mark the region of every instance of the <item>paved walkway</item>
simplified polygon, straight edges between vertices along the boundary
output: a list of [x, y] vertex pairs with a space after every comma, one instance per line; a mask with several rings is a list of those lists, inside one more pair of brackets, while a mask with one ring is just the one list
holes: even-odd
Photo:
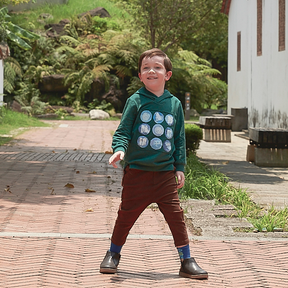
[[[25, 133], [8, 145], [0, 147], [0, 287], [54, 287], [138, 287], [232, 287], [288, 287], [288, 248], [287, 241], [231, 240], [221, 239], [213, 240], [197, 239], [190, 233], [192, 253], [200, 265], [209, 272], [209, 280], [193, 280], [178, 277], [179, 263], [178, 256], [168, 227], [161, 214], [157, 209], [146, 209], [134, 226], [122, 251], [122, 257], [117, 275], [103, 275], [99, 273], [99, 266], [110, 244], [109, 238], [113, 228], [121, 193], [121, 170], [110, 167], [107, 163], [109, 155], [112, 134], [118, 123], [110, 121], [55, 121], [56, 127], [34, 129]], [[199, 153], [204, 157], [206, 147], [205, 143]], [[210, 143], [206, 149], [218, 146]]]

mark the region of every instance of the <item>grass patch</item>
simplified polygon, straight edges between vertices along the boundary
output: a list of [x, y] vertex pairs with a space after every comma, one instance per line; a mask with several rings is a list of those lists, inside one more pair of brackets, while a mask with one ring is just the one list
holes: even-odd
[[[97, 7], [103, 7], [108, 11], [112, 18], [121, 19], [126, 19], [130, 17], [128, 13], [120, 7], [115, 2], [107, 0], [69, 0], [67, 4], [58, 5], [52, 4], [45, 4], [41, 6], [17, 13], [11, 14], [12, 20], [13, 23], [17, 24], [26, 29], [44, 30], [44, 26], [43, 23], [39, 22], [39, 16], [43, 13], [47, 13], [53, 16], [53, 18], [45, 20], [45, 24], [55, 23], [59, 23], [60, 20], [66, 19], [70, 19], [72, 15], [77, 16], [77, 15], [93, 9]], [[29, 19], [29, 21], [26, 20]]]
[[230, 184], [229, 183], [229, 178], [225, 175], [216, 170], [200, 162], [195, 154], [190, 153], [187, 159], [187, 163], [185, 173], [185, 184], [183, 188], [179, 190], [180, 197], [184, 199], [190, 198], [195, 199], [203, 199], [210, 200], [215, 199], [216, 203], [223, 204], [233, 204], [237, 211], [237, 217], [246, 218], [257, 230], [262, 231], [273, 232], [275, 228], [281, 228], [285, 231], [288, 231], [288, 209], [278, 210], [271, 206], [267, 211], [252, 201], [247, 193], [245, 189], [237, 189]]
[[11, 140], [16, 136], [24, 132], [25, 130], [19, 128], [42, 127], [49, 127], [50, 125], [39, 120], [35, 118], [27, 116], [26, 114], [21, 113], [10, 110], [3, 107], [0, 107], [0, 145], [7, 143]]

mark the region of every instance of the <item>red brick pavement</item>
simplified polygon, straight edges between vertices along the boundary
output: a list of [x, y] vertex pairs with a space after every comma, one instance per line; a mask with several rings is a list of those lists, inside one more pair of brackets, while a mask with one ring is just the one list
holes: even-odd
[[[192, 254], [200, 265], [209, 272], [209, 280], [192, 280], [178, 277], [179, 263], [178, 256], [168, 227], [161, 214], [157, 209], [146, 209], [135, 224], [123, 249], [118, 273], [114, 275], [103, 275], [99, 273], [99, 266], [110, 244], [109, 238], [112, 231], [120, 199], [121, 170], [108, 166], [107, 161], [110, 156], [101, 152], [110, 150], [112, 131], [117, 127], [117, 123], [109, 121], [80, 121], [74, 122], [62, 121], [60, 127], [36, 129], [25, 133], [11, 145], [0, 147], [0, 263], [0, 287], [154, 287], [265, 287], [288, 287], [288, 241], [263, 241], [191, 240]], [[74, 188], [64, 187], [67, 183], [72, 184]], [[84, 192], [87, 188], [96, 192]]]

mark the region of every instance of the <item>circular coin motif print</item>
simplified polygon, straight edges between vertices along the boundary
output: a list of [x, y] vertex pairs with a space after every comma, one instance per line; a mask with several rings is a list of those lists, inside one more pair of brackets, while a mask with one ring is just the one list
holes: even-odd
[[147, 122], [151, 121], [152, 117], [152, 113], [150, 111], [146, 110], [145, 110], [141, 113], [140, 118], [142, 121], [147, 123]]
[[162, 123], [164, 120], [164, 115], [160, 112], [155, 112], [153, 116], [153, 118], [156, 124], [157, 123]]
[[141, 134], [145, 135], [149, 134], [149, 133], [151, 129], [149, 125], [145, 123], [143, 123], [139, 126], [138, 130]]
[[174, 118], [173, 117], [171, 114], [167, 114], [165, 118], [166, 123], [170, 126], [172, 126], [174, 122]]
[[147, 137], [143, 136], [139, 136], [137, 140], [137, 143], [140, 148], [146, 148], [148, 145], [149, 141]]
[[170, 152], [171, 150], [171, 142], [168, 140], [166, 140], [163, 144], [163, 148], [166, 152]]
[[153, 138], [150, 143], [150, 145], [154, 150], [158, 150], [161, 149], [162, 145], [162, 143], [161, 139], [157, 138]]
[[167, 127], [165, 131], [165, 135], [167, 139], [172, 139], [173, 135], [173, 130], [169, 127]]
[[164, 127], [162, 125], [158, 124], [157, 124], [153, 126], [152, 131], [154, 135], [159, 137], [159, 136], [163, 135], [164, 131]]

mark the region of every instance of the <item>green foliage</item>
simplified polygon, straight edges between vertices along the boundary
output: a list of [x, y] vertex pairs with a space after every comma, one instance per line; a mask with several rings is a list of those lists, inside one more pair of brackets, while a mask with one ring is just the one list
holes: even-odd
[[[67, 35], [52, 39], [41, 37], [33, 45], [33, 50], [23, 51], [10, 41], [9, 45], [13, 56], [20, 64], [24, 73], [23, 80], [34, 88], [42, 81], [43, 76], [55, 74], [65, 74], [65, 85], [69, 86], [68, 93], [58, 96], [65, 105], [81, 106], [89, 104], [86, 97], [90, 97], [91, 84], [98, 83], [104, 85], [107, 93], [112, 86], [127, 92], [120, 100], [124, 103], [126, 98], [143, 85], [138, 77], [137, 66], [139, 57], [143, 51], [151, 47], [150, 40], [139, 25], [134, 31], [129, 23], [123, 24], [123, 18], [126, 22], [129, 17], [105, 18], [85, 16], [85, 19], [80, 19], [75, 15], [85, 11], [79, 11], [76, 2], [72, 0], [66, 5], [62, 5], [61, 9], [63, 13], [73, 4], [75, 9], [63, 18], [70, 18], [70, 23], [65, 27]], [[167, 83], [167, 89], [184, 103], [185, 92], [191, 92], [191, 106], [198, 111], [202, 110], [203, 106], [225, 102], [225, 85], [214, 78], [219, 72], [211, 67], [211, 64], [190, 51], [178, 50], [179, 45], [178, 39], [173, 45], [163, 40], [163, 47], [169, 48], [169, 55], [173, 64], [173, 76]], [[177, 3], [169, 0], [165, 5], [176, 5], [179, 13], [188, 0], [182, 0]], [[164, 12], [173, 13], [165, 8], [159, 16], [159, 23], [153, 18], [157, 25], [163, 24]], [[130, 0], [131, 15], [137, 15], [131, 10], [139, 8], [136, 0]], [[193, 11], [195, 18], [192, 22], [200, 24], [198, 17], [202, 12], [198, 9]], [[52, 4], [46, 12], [50, 13], [57, 14], [56, 8]], [[134, 20], [136, 24], [144, 14], [140, 13]], [[180, 31], [176, 26], [169, 37]], [[147, 5], [156, 4], [155, 0], [148, 3], [143, 0]], [[187, 22], [183, 21], [177, 26], [183, 26]], [[191, 6], [200, 5], [198, 0]], [[212, 7], [202, 6], [208, 11]], [[174, 25], [173, 21], [168, 21], [168, 25]], [[30, 104], [31, 99], [27, 99], [26, 105]], [[161, 29], [156, 34], [160, 37]], [[123, 9], [116, 8], [124, 14]], [[123, 27], [131, 28], [124, 31]], [[34, 10], [28, 16], [34, 15]], [[106, 1], [108, 6], [111, 1]], [[12, 91], [10, 86], [9, 91]]]
[[14, 92], [16, 94], [15, 98], [19, 103], [22, 107], [22, 110], [28, 114], [29, 116], [42, 114], [45, 110], [46, 104], [40, 100], [40, 92], [33, 84], [29, 83], [22, 82], [19, 84], [21, 88]]
[[201, 128], [195, 124], [185, 124], [185, 129], [186, 145], [186, 149], [189, 155], [190, 152], [195, 153], [198, 148], [199, 148], [200, 142], [203, 138], [203, 132]]
[[108, 30], [120, 31], [122, 30], [120, 25], [119, 22], [116, 21], [110, 18], [102, 18], [98, 16], [97, 16], [93, 18], [93, 24], [92, 22], [94, 33], [97, 33], [95, 34], [100, 35]]
[[172, 59], [173, 67], [173, 75], [167, 83], [167, 87], [171, 93], [180, 99], [184, 103], [185, 92], [190, 92], [191, 95], [190, 106], [200, 112], [210, 99], [209, 105], [213, 101], [220, 99], [224, 102], [227, 96], [227, 84], [213, 76], [221, 74], [218, 70], [212, 68], [210, 63], [206, 60], [201, 58], [191, 51], [180, 50]]
[[17, 78], [17, 76], [20, 77], [22, 77], [22, 72], [20, 64], [13, 58], [11, 57], [9, 57], [4, 60], [5, 65], [4, 66], [4, 90], [8, 92], [8, 93], [12, 93], [15, 87], [15, 82]]
[[[0, 7], [6, 5], [10, 5], [8, 4], [15, 5], [25, 3], [27, 3], [31, 0], [0, 0]], [[36, 0], [32, 1], [34, 2]]]
[[64, 19], [71, 19], [71, 16], [75, 16], [81, 13], [86, 12], [95, 8], [96, 7], [102, 7], [106, 9], [112, 17], [113, 21], [120, 23], [124, 22], [126, 18], [129, 18], [130, 16], [127, 12], [119, 7], [117, 1], [105, 0], [87, 0], [79, 2], [79, 0], [69, 0], [67, 4], [63, 5], [50, 4], [49, 1], [41, 6], [38, 6], [28, 11], [23, 11], [20, 13], [14, 13], [11, 16], [13, 20], [13, 23], [20, 25], [26, 29], [31, 29], [44, 32], [44, 26], [42, 21], [39, 21], [39, 16], [43, 13], [48, 13], [54, 17], [51, 19], [45, 19], [45, 24], [50, 23], [57, 23]]
[[259, 230], [260, 232], [265, 231], [269, 232], [273, 232], [275, 228], [282, 228], [284, 232], [288, 230], [288, 225], [287, 221], [288, 217], [288, 210], [287, 206], [286, 208], [282, 210], [278, 210], [274, 207], [272, 205], [267, 211], [263, 211], [262, 216], [249, 219], [253, 226]]
[[[151, 47], [157, 47], [167, 52], [169, 50], [179, 46], [182, 43], [190, 39], [203, 27], [207, 26], [211, 22], [213, 13], [212, 12], [218, 8], [221, 1], [219, 0], [180, 0], [176, 1], [172, 0], [130, 0], [121, 2], [124, 3], [125, 7], [133, 17], [131, 24], [137, 29], [142, 31], [142, 36], [149, 40]], [[221, 5], [219, 11], [220, 14]]]
[[107, 111], [108, 110], [110, 110], [114, 107], [109, 103], [107, 103], [104, 99], [100, 104], [100, 101], [99, 100], [95, 98], [95, 99], [91, 100], [93, 101], [91, 102], [87, 105], [87, 107], [89, 110], [96, 109]]
[[7, 38], [8, 39], [15, 43], [20, 47], [25, 50], [31, 49], [31, 46], [28, 44], [40, 38], [37, 34], [28, 31], [14, 24], [10, 21], [10, 17], [8, 14], [8, 9], [5, 7], [1, 8], [0, 9], [0, 42], [7, 42]]
[[214, 8], [210, 10], [209, 15], [209, 21], [205, 21], [205, 25], [203, 25], [196, 30], [193, 34], [191, 33], [189, 38], [185, 39], [181, 44], [181, 46], [184, 50], [188, 50], [193, 51], [202, 58], [206, 59], [211, 62], [215, 61], [223, 67], [226, 67], [227, 63], [228, 41], [228, 18], [226, 14], [220, 12], [221, 10], [222, 0], [211, 0], [211, 3], [214, 4]]

